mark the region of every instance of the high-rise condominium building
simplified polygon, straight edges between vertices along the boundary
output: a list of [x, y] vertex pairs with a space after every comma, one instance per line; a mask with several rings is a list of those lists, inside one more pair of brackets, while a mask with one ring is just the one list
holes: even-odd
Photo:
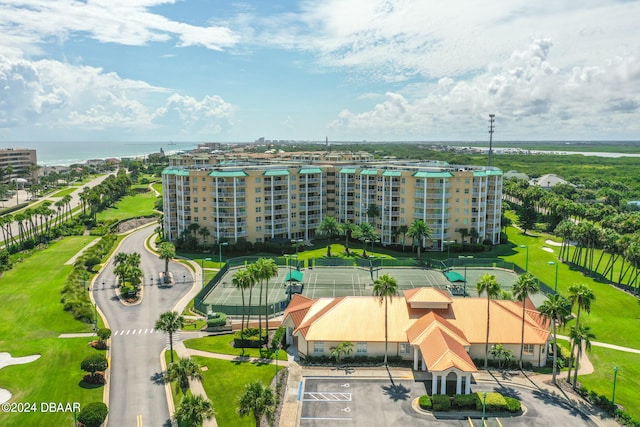
[[15, 179], [22, 178], [27, 179], [33, 182], [37, 179], [37, 170], [35, 167], [37, 164], [36, 150], [30, 149], [16, 149], [11, 148], [7, 149], [0, 149], [0, 183], [8, 183]]
[[407, 161], [339, 161], [305, 162], [289, 160], [228, 160], [207, 166], [202, 159], [191, 161], [184, 157], [172, 160], [172, 165], [163, 171], [164, 228], [167, 239], [174, 241], [188, 230], [189, 225], [195, 223], [210, 232], [196, 235], [200, 242], [236, 241], [241, 238], [251, 242], [264, 242], [274, 239], [312, 239], [325, 216], [333, 216], [340, 222], [362, 223], [369, 222], [375, 227], [382, 244], [400, 244], [405, 237], [401, 232], [403, 225], [408, 227], [416, 220], [423, 220], [432, 231], [433, 239], [425, 243], [435, 249], [444, 249], [448, 241], [476, 238], [481, 242], [488, 238], [494, 245], [499, 242], [501, 223], [502, 171], [496, 168], [471, 166], [456, 166], [441, 162]]

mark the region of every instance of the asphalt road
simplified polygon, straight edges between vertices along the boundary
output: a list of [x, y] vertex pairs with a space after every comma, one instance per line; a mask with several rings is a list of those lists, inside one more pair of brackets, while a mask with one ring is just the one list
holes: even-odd
[[113, 262], [111, 258], [93, 284], [93, 294], [96, 302], [107, 319], [112, 332], [111, 345], [111, 366], [108, 427], [135, 426], [171, 426], [170, 417], [163, 381], [159, 354], [168, 344], [167, 335], [153, 329], [160, 314], [171, 309], [182, 296], [187, 293], [193, 284], [193, 278], [190, 270], [180, 264], [171, 262], [169, 269], [177, 280], [173, 286], [165, 286], [160, 282], [159, 274], [164, 268], [164, 261], [148, 251], [144, 246], [144, 242], [154, 231], [154, 227], [146, 227], [125, 238], [115, 253], [122, 252], [130, 253], [137, 252], [141, 254], [141, 268], [144, 274], [143, 298], [139, 305], [126, 306], [119, 301], [115, 292], [116, 277], [113, 273]]

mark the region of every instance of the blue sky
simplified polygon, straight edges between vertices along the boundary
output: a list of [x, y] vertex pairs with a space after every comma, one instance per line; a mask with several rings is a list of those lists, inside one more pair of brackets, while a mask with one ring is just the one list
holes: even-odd
[[112, 140], [135, 141], [252, 141], [260, 137], [279, 139], [351, 141], [416, 140], [487, 140], [487, 114], [496, 113], [496, 140], [555, 140], [640, 139], [640, 1], [585, 0], [573, 1], [512, 0], [505, 2], [394, 0], [239, 1], [199, 0], [0, 0], [0, 141]]

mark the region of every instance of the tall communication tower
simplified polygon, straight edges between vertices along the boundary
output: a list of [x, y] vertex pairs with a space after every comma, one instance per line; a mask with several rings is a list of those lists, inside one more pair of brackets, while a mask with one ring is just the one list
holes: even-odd
[[489, 154], [488, 158], [489, 162], [489, 166], [492, 166], [492, 159], [493, 153], [492, 148], [492, 144], [494, 129], [495, 118], [495, 114], [489, 114]]

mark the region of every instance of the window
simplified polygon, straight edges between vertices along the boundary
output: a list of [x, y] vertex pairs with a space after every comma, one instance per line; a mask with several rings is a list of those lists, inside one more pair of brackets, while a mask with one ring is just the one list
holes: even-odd
[[261, 211], [261, 207], [256, 207], [256, 213], [260, 213]]
[[194, 203], [198, 203], [198, 198], [196, 197], [194, 197], [193, 201]]
[[198, 213], [198, 207], [194, 207], [194, 213]]
[[296, 190], [296, 185], [294, 184], [292, 185], [291, 186], [291, 190]]
[[260, 187], [256, 187], [255, 190], [256, 193], [261, 193], [261, 189]]
[[193, 183], [196, 183], [197, 181], [197, 177], [193, 177], [192, 180]]
[[198, 193], [198, 189], [199, 188], [195, 187], [193, 189], [194, 194], [197, 194]]
[[411, 346], [409, 343], [400, 343], [400, 354], [410, 354]]
[[324, 353], [324, 342], [314, 342], [314, 346], [313, 349], [314, 353], [319, 354]]
[[524, 354], [531, 355], [535, 354], [534, 353], [534, 345], [532, 344], [524, 344], [524, 348], [523, 350]]
[[206, 202], [206, 198], [204, 196], [202, 199], [202, 202]]
[[360, 342], [356, 344], [356, 353], [359, 354], [366, 354], [367, 352], [367, 343], [365, 342]]
[[469, 194], [469, 189], [467, 188], [464, 189], [464, 194]]
[[258, 184], [261, 182], [261, 178], [260, 177], [256, 177], [258, 178], [255, 178], [255, 183], [259, 183]]
[[203, 217], [203, 219], [202, 217], [203, 221], [207, 222], [205, 221], [207, 221], [207, 217]]
[[205, 207], [207, 206], [203, 207], [203, 211], [206, 212], [207, 208]]
[[257, 203], [261, 203], [261, 197], [256, 197], [255, 202]]
[[261, 226], [257, 226], [256, 228], [256, 232], [260, 232], [262, 231], [262, 227]]
[[199, 222], [199, 217], [194, 217], [194, 220], [196, 223]]
[[256, 222], [258, 223], [262, 222], [262, 218], [261, 216], [257, 216], [256, 218]]

